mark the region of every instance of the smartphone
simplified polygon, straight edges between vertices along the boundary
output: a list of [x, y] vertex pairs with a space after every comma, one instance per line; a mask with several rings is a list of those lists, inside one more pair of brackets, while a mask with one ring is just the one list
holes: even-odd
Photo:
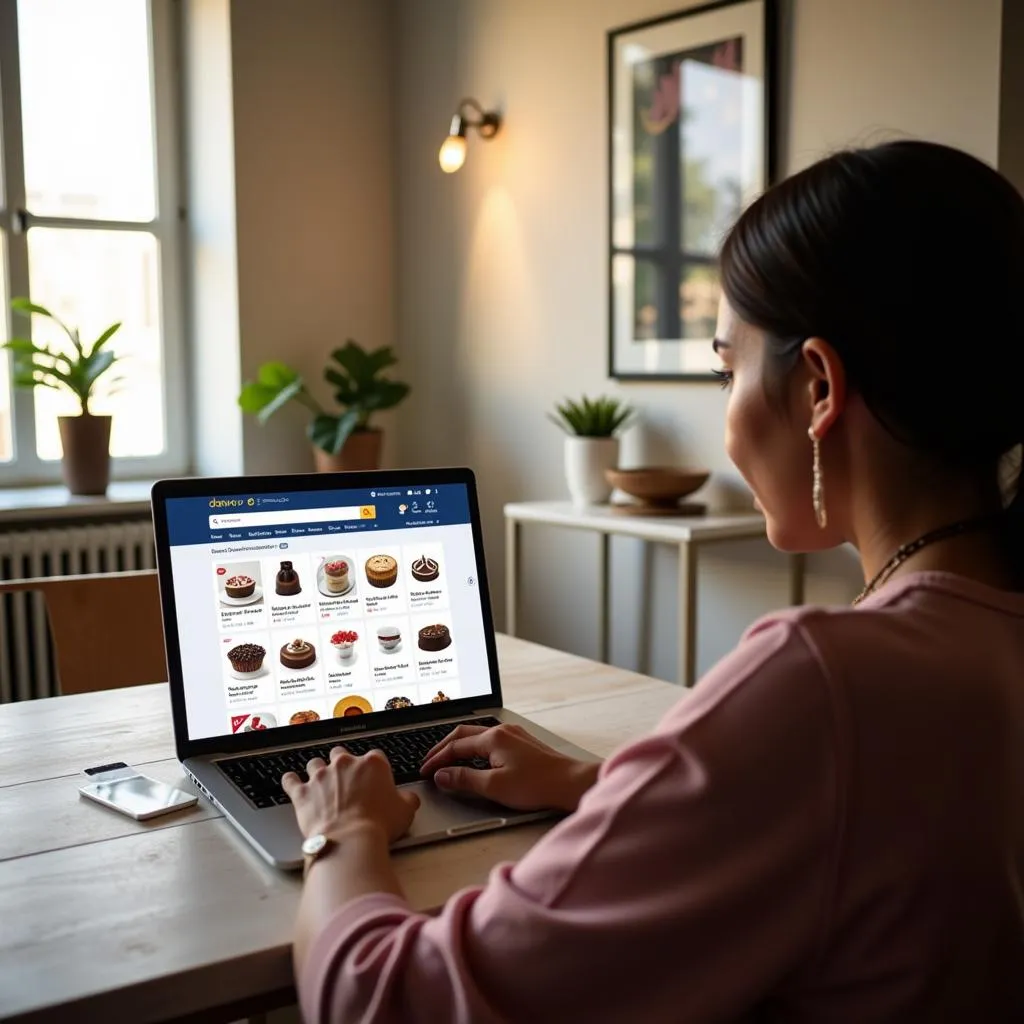
[[85, 774], [97, 780], [79, 788], [80, 795], [138, 820], [145, 820], [164, 814], [195, 805], [199, 797], [143, 775], [123, 762], [83, 770]]

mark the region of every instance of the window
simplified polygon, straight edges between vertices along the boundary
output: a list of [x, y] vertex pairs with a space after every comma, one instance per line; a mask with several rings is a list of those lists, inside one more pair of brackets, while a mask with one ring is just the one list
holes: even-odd
[[[0, 0], [0, 329], [3, 339], [32, 332], [35, 340], [60, 345], [63, 335], [48, 320], [10, 315], [9, 297], [26, 294], [93, 340], [110, 322], [123, 321], [110, 346], [123, 358], [109, 378], [124, 377], [112, 394], [100, 383], [90, 409], [113, 415], [111, 445], [115, 476], [141, 476], [183, 471], [187, 464], [181, 317], [182, 313], [173, 0]], [[74, 397], [55, 390], [11, 391], [9, 353], [0, 358], [0, 483], [58, 480], [60, 450], [56, 416], [79, 412]]]

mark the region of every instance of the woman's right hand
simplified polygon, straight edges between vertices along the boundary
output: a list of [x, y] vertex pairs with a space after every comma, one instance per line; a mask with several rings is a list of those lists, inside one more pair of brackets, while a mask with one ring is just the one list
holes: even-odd
[[[544, 744], [519, 725], [503, 724], [490, 728], [461, 724], [428, 753], [420, 770], [425, 777], [433, 776], [435, 784], [443, 790], [479, 795], [517, 810], [557, 809], [568, 812], [575, 811], [582, 796], [596, 780], [599, 764], [579, 761], [561, 754]], [[480, 769], [454, 764], [473, 758], [487, 758], [490, 769]]]

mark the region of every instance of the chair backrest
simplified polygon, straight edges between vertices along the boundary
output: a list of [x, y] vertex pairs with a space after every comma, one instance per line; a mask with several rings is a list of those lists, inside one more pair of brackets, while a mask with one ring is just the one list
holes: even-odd
[[70, 694], [164, 681], [167, 677], [166, 660], [157, 574], [154, 570], [52, 577], [0, 582], [0, 594], [13, 591], [38, 591], [44, 598], [55, 648], [61, 694]]

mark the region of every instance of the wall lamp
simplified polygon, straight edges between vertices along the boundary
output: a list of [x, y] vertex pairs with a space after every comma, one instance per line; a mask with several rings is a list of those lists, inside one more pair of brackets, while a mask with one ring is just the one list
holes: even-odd
[[440, 147], [439, 158], [440, 168], [447, 173], [454, 173], [462, 167], [466, 154], [466, 128], [475, 128], [480, 136], [485, 140], [493, 138], [499, 130], [501, 123], [501, 115], [495, 111], [486, 111], [475, 99], [467, 98], [460, 102], [457, 113], [452, 119], [448, 136]]

